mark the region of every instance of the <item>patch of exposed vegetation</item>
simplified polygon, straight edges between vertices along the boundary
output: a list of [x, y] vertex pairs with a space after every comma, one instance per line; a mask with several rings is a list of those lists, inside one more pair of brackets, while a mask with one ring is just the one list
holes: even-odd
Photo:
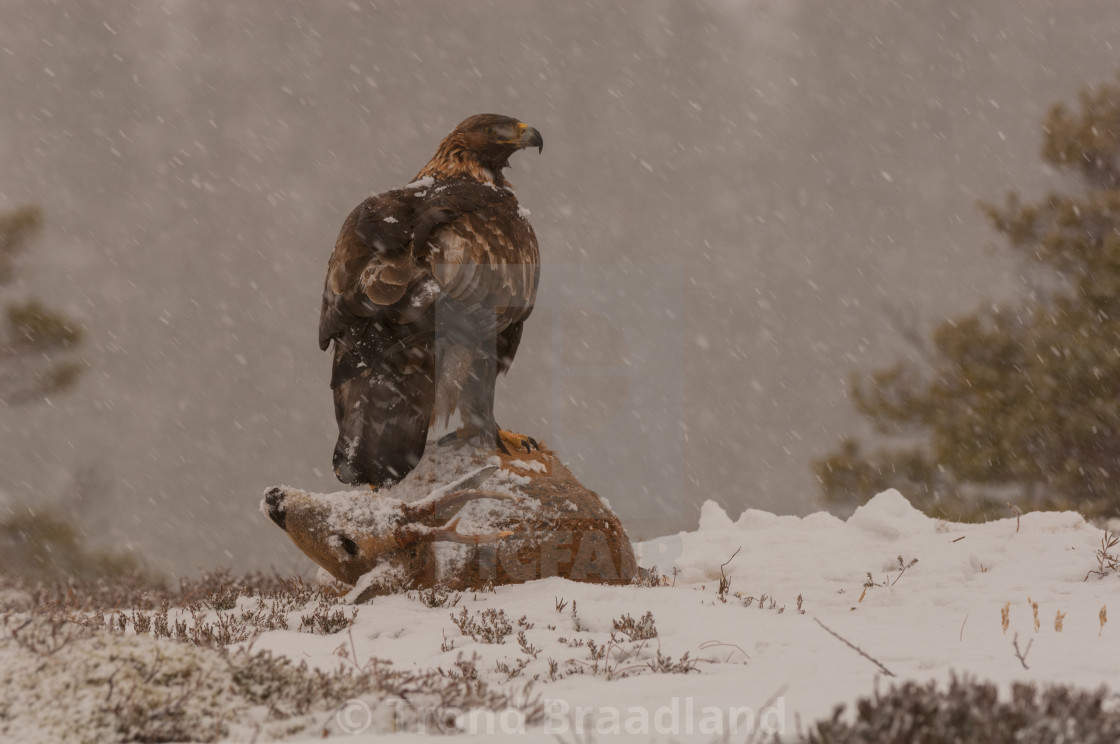
[[857, 702], [854, 721], [845, 716], [843, 706], [838, 707], [830, 719], [816, 723], [806, 739], [813, 744], [938, 744], [957, 741], [984, 742], [988, 744], [1048, 744], [1059, 741], [1099, 744], [1120, 741], [1120, 714], [1106, 689], [1089, 691], [1063, 686], [1050, 686], [1040, 689], [1032, 683], [1017, 683], [1012, 686], [1010, 699], [1000, 700], [996, 685], [954, 677], [946, 690], [934, 683], [922, 684], [907, 682]]

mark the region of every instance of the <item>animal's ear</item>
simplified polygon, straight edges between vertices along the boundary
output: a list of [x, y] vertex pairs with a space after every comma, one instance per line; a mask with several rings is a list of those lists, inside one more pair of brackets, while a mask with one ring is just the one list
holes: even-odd
[[356, 542], [350, 538], [340, 533], [334, 533], [328, 538], [327, 543], [335, 557], [341, 561], [347, 561], [357, 556], [359, 552], [359, 548]]

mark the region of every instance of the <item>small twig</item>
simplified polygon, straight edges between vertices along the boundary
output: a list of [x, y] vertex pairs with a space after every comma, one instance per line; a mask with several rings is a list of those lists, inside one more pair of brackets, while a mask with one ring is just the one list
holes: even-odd
[[1020, 520], [1022, 513], [1020, 509], [1014, 505], [1008, 500], [1006, 503], [1009, 508], [1015, 513], [1016, 517], [1016, 533], [1018, 533], [1020, 528]]
[[[715, 640], [709, 640], [711, 641], [706, 641], [698, 647], [702, 650], [706, 650], [713, 647], [726, 646], [731, 647], [738, 650], [745, 658], [750, 659], [750, 655], [739, 646], [733, 643], [722, 642]], [[728, 663], [733, 655], [733, 651], [728, 657], [726, 663]]]
[[1082, 581], [1086, 581], [1090, 575], [1096, 574], [1102, 579], [1111, 571], [1120, 570], [1120, 557], [1110, 551], [1120, 543], [1120, 534], [1114, 534], [1109, 530], [1105, 530], [1101, 543], [1101, 547], [1094, 552], [1098, 562], [1098, 570], [1089, 570]]
[[899, 560], [900, 571], [898, 575], [890, 584], [891, 588], [895, 585], [905, 572], [909, 568], [917, 563], [918, 559], [913, 559], [908, 563], [904, 563], [902, 557], [898, 556]]
[[1020, 651], [1017, 639], [1018, 637], [1018, 633], [1016, 633], [1013, 638], [1013, 645], [1016, 656], [1025, 670], [1030, 670], [1026, 663], [1025, 659], [1028, 654], [1033, 643], [1033, 639], [1028, 641], [1025, 651]]
[[846, 639], [827, 626], [817, 618], [813, 616], [813, 620], [825, 630], [846, 645], [874, 664], [887, 676], [893, 677], [896, 675], [888, 669], [880, 662], [857, 646]]
[[347, 628], [349, 642], [353, 663], [356, 670], [361, 670], [361, 665], [358, 658], [355, 644], [352, 632], [352, 622]]
[[[770, 709], [774, 702], [784, 695], [788, 687], [788, 683], [778, 688], [763, 704], [758, 710], [763, 711]], [[761, 741], [758, 737], [765, 733], [764, 726], [755, 727], [750, 739], [746, 740], [745, 744], [753, 744], [757, 741]], [[730, 726], [735, 726], [738, 721], [730, 722]]]
[[969, 616], [970, 615], [966, 614], [962, 623], [960, 630], [959, 641], [963, 641], [963, 632], [965, 624]]
[[721, 574], [723, 574], [723, 568], [731, 562], [738, 554], [741, 550], [741, 545], [732, 555], [731, 557], [720, 566], [721, 570]]
[[722, 601], [726, 601], [726, 596], [729, 590], [731, 582], [724, 571], [724, 567], [730, 563], [738, 554], [741, 550], [741, 545], [732, 555], [731, 557], [720, 566], [721, 574], [718, 590], [718, 596]]
[[951, 541], [953, 543], [955, 543], [965, 539], [966, 536], [963, 535]]

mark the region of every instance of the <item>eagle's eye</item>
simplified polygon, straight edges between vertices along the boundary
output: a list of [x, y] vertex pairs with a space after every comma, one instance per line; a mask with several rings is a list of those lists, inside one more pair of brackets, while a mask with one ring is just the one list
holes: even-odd
[[488, 135], [492, 135], [496, 132], [493, 126], [489, 126], [485, 128], [485, 133]]

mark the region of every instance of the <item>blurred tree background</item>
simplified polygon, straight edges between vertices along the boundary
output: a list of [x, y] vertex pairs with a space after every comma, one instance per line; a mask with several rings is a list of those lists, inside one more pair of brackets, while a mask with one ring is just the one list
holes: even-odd
[[[5, 322], [0, 337], [0, 405], [9, 406], [41, 399], [51, 394], [72, 387], [83, 369], [79, 362], [61, 358], [80, 343], [83, 334], [76, 324], [34, 299], [7, 304]], [[33, 237], [41, 230], [43, 218], [41, 210], [35, 205], [0, 214], [0, 287], [10, 284], [15, 277], [15, 260], [29, 248]]]
[[1043, 160], [1071, 177], [1068, 190], [1028, 204], [1013, 192], [1002, 205], [984, 203], [980, 206], [1004, 241], [1027, 262], [1028, 299], [1017, 303], [995, 304], [939, 324], [923, 347], [926, 363], [901, 363], [852, 380], [852, 396], [858, 409], [890, 443], [872, 451], [856, 438], [844, 438], [836, 452], [812, 464], [827, 503], [836, 506], [859, 505], [886, 488], [898, 488], [918, 507], [937, 517], [976, 520], [1007, 515], [1006, 501], [1036, 509], [1073, 509], [1093, 517], [1116, 516], [1120, 510], [1120, 84], [1103, 84], [1083, 89], [1076, 111], [1057, 103], [1044, 121]]
[[[73, 356], [82, 339], [82, 331], [75, 322], [33, 298], [5, 304], [3, 325], [0, 329], [0, 410], [46, 400], [48, 396], [68, 390], [76, 384], [85, 366]], [[30, 504], [6, 505], [0, 502], [0, 573], [27, 581], [54, 581], [140, 574], [140, 565], [130, 553], [87, 549], [81, 531], [62, 514]], [[16, 276], [17, 258], [28, 250], [43, 224], [42, 211], [34, 205], [0, 214], [0, 288], [11, 286]], [[89, 473], [78, 473], [73, 499], [79, 500], [91, 496], [89, 485], [94, 480]]]

